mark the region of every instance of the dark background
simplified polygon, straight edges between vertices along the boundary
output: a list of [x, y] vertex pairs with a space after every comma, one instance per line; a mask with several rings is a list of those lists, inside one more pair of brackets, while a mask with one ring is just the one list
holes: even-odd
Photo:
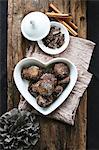
[[[89, 70], [92, 74], [93, 72], [93, 77], [88, 88], [88, 116], [87, 135], [87, 150], [99, 150], [99, 109], [99, 68], [99, 1], [97, 1], [91, 0], [87, 1], [87, 9], [88, 27], [87, 38], [95, 42], [96, 44], [95, 50], [94, 50], [90, 65]], [[7, 95], [7, 54], [7, 13], [7, 0], [0, 0], [0, 115], [6, 112], [7, 106], [7, 101], [6, 103]]]

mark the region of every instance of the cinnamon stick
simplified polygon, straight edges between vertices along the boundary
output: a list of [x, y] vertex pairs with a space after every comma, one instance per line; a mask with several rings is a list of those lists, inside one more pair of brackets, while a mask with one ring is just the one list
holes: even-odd
[[69, 26], [66, 22], [59, 19], [55, 19], [64, 25], [73, 36], [77, 36], [79, 34]]
[[56, 13], [52, 11], [53, 12], [46, 12], [46, 15], [49, 17], [56, 18], [63, 19], [64, 22], [64, 18], [68, 24], [74, 29], [77, 30], [78, 27], [72, 22], [69, 20], [72, 20], [72, 16], [69, 16], [69, 14]]
[[79, 29], [78, 28], [74, 23], [68, 20], [68, 17], [66, 20], [69, 25], [75, 30]]
[[46, 15], [49, 17], [57, 18], [64, 19], [72, 19], [72, 16], [68, 15], [70, 14], [65, 14], [52, 12], [46, 12]]
[[[49, 7], [52, 8], [54, 11], [58, 13], [61, 13], [61, 11], [58, 8], [56, 8], [56, 6], [53, 5], [52, 3], [49, 4]], [[70, 22], [70, 21], [66, 20], [70, 27], [70, 26], [73, 28], [72, 30], [74, 29], [74, 30], [77, 30], [78, 28], [73, 22]], [[66, 24], [64, 23], [64, 24]], [[65, 22], [65, 21], [64, 21]], [[72, 31], [71, 31], [72, 32]], [[75, 32], [75, 31], [74, 31]], [[71, 34], [72, 34], [72, 33]]]
[[[70, 13], [70, 16], [70, 17], [64, 19], [65, 18], [58, 18], [64, 21], [66, 20], [66, 22], [68, 22], [72, 21], [72, 18], [69, 18], [72, 17]], [[51, 13], [55, 13], [55, 11], [51, 11]], [[55, 19], [56, 19], [56, 17], [52, 17]], [[59, 12], [58, 14], [60, 14]]]
[[51, 3], [50, 2], [49, 7], [52, 8], [55, 12], [60, 13], [62, 12], [57, 8]]
[[[71, 28], [65, 21], [55, 17], [55, 19], [64, 25], [73, 36], [77, 36], [79, 34]], [[51, 12], [54, 13], [54, 11]], [[66, 18], [66, 20], [67, 20], [67, 19]]]

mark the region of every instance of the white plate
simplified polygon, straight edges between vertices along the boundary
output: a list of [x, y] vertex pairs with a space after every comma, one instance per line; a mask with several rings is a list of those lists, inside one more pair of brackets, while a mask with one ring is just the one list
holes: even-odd
[[[44, 115], [47, 115], [51, 113], [52, 112], [64, 102], [72, 90], [76, 82], [77, 78], [77, 71], [76, 67], [73, 63], [68, 60], [64, 58], [55, 58], [51, 60], [50, 61], [45, 63], [40, 61], [40, 60], [34, 58], [28, 57], [29, 58], [22, 59], [16, 66], [14, 70], [14, 78], [16, 85], [18, 89], [22, 95], [27, 101], [30, 104], [38, 111]], [[28, 91], [28, 86], [29, 82], [25, 80], [22, 79], [21, 74], [22, 68], [27, 66], [30, 65], [37, 65], [42, 67], [46, 67], [51, 64], [57, 62], [61, 62], [65, 63], [69, 66], [70, 70], [70, 81], [69, 83], [63, 92], [58, 98], [58, 99], [49, 106], [46, 108], [41, 107], [37, 104], [36, 100]]]
[[43, 42], [41, 41], [43, 40], [38, 41], [38, 44], [41, 49], [46, 53], [52, 55], [58, 54], [64, 51], [68, 46], [70, 38], [69, 33], [67, 29], [64, 25], [60, 23], [55, 21], [51, 21], [51, 26], [55, 26], [61, 28], [61, 32], [63, 33], [65, 37], [65, 41], [63, 45], [59, 48], [53, 49], [45, 46]]

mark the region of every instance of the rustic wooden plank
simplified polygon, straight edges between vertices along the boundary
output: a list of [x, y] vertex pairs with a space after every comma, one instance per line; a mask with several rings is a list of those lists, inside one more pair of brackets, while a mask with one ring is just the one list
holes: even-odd
[[[87, 33], [86, 32], [87, 27], [86, 12], [86, 0], [81, 1], [75, 0], [71, 1], [70, 2], [70, 11], [73, 17], [74, 24], [75, 23], [76, 23], [78, 27], [78, 36], [84, 38], [86, 38]], [[75, 134], [79, 133], [79, 139], [78, 141], [79, 145], [79, 149], [82, 150], [86, 149], [86, 128], [87, 122], [86, 118], [87, 114], [87, 94], [85, 91], [85, 94], [84, 94], [79, 107], [78, 110], [76, 117], [76, 120], [75, 125], [76, 127], [79, 122], [79, 126], [76, 129], [74, 133]], [[74, 140], [75, 143], [77, 143], [77, 139], [76, 141]]]
[[7, 72], [8, 78], [8, 109], [10, 109], [17, 105], [19, 98], [19, 93], [16, 88], [13, 81], [13, 70], [15, 65], [18, 61], [19, 60], [23, 58], [23, 53], [22, 55], [23, 51], [22, 53], [21, 43], [22, 39], [20, 31], [20, 24], [22, 15], [21, 10], [22, 6], [20, 2], [20, 0], [19, 0], [16, 5], [16, 1], [12, 0], [9, 0], [8, 5], [8, 42], [7, 59], [7, 68], [8, 74]]
[[[7, 57], [8, 67], [7, 65], [8, 71], [8, 109], [10, 109], [17, 105], [17, 104], [19, 100], [19, 93], [16, 88], [13, 81], [13, 70], [15, 65], [21, 58], [25, 56], [25, 50], [28, 44], [29, 47], [29, 42], [24, 38], [21, 35], [20, 28], [20, 24], [23, 17], [23, 16], [32, 11], [38, 10], [43, 11], [47, 11], [49, 1], [47, 0], [35, 0], [37, 1], [29, 0], [18, 0], [20, 1], [13, 0], [9, 0], [8, 3], [8, 53]], [[74, 127], [61, 123], [60, 122], [51, 120], [51, 119], [39, 117], [41, 129], [41, 137], [35, 149], [46, 150], [85, 150], [86, 148], [86, 137], [86, 95], [84, 95], [81, 102], [77, 112], [76, 118], [75, 125]], [[74, 21], [79, 27], [78, 32], [80, 37], [86, 37], [86, 6], [85, 1], [79, 0], [60, 0], [54, 0], [55, 3], [62, 12], [64, 11], [65, 13], [70, 12], [72, 13]]]
[[87, 32], [86, 31], [87, 27], [86, 12], [86, 0], [81, 1], [83, 0], [72, 0], [74, 1], [70, 1], [70, 11], [73, 17], [74, 24], [75, 23], [76, 23], [78, 27], [78, 36], [84, 38], [86, 38], [86, 34]]
[[63, 12], [65, 13], [69, 13], [70, 11], [70, 0], [63, 0]]
[[[41, 117], [40, 121], [41, 127], [41, 136], [40, 149], [42, 150], [46, 149], [47, 150], [61, 150], [59, 149], [63, 150], [66, 149], [66, 140], [67, 142], [66, 137], [67, 137], [66, 134], [65, 125], [56, 121], [51, 120], [47, 119], [42, 119]], [[62, 11], [63, 11], [63, 1], [58, 0], [54, 1], [54, 2], [58, 8]]]
[[12, 50], [12, 43], [11, 45], [12, 41], [12, 25], [13, 11], [13, 1], [11, 0], [8, 2], [8, 41], [7, 56], [7, 74], [8, 88], [8, 97], [7, 101], [8, 105], [8, 109], [13, 107], [12, 92], [9, 91], [11, 91], [12, 81], [11, 83], [12, 73], [12, 69], [11, 71], [10, 66], [12, 66], [12, 56], [11, 58]]

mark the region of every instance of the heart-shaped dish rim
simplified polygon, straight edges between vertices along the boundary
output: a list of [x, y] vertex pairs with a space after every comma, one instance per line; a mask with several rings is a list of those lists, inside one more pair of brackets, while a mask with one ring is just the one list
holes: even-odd
[[[42, 61], [32, 57], [27, 57], [29, 58], [25, 58], [18, 62], [16, 66], [15, 65], [14, 74], [14, 80], [16, 85], [18, 89], [22, 95], [27, 101], [29, 104], [33, 106], [36, 110], [40, 112], [41, 114], [46, 115], [50, 114], [52, 112], [62, 104], [66, 99], [71, 92], [77, 80], [78, 73], [77, 70], [76, 66], [70, 61], [68, 59], [64, 58], [54, 58], [47, 62], [42, 62]], [[69, 83], [62, 93], [51, 105], [46, 108], [40, 107], [37, 103], [35, 98], [29, 93], [28, 88], [28, 81], [23, 79], [22, 80], [21, 74], [22, 68], [27, 66], [30, 65], [38, 65], [38, 66], [46, 68], [49, 65], [54, 63], [58, 63], [56, 62], [62, 62], [68, 65], [70, 69], [70, 81]]]

